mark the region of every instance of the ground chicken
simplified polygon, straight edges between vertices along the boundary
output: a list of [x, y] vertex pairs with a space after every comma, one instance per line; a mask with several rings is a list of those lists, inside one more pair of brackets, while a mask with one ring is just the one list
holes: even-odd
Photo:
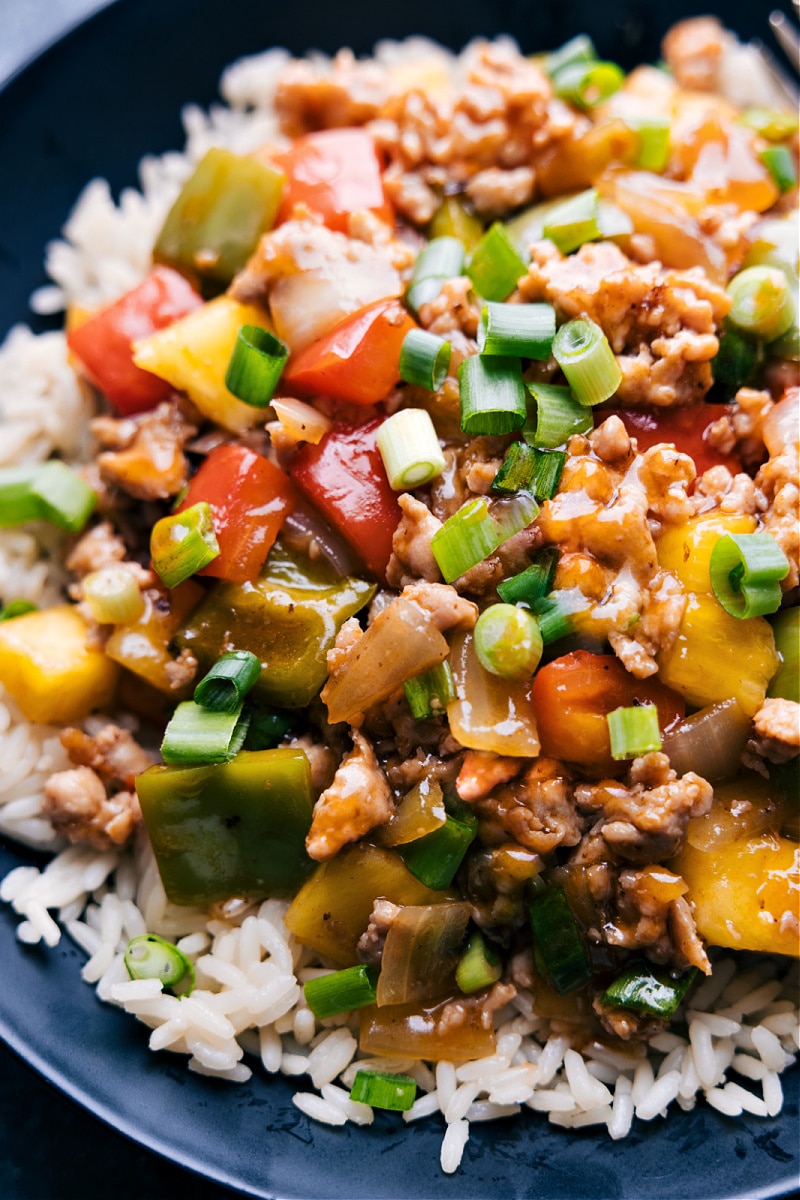
[[391, 817], [394, 807], [391, 789], [369, 742], [358, 730], [353, 730], [353, 748], [345, 757], [336, 772], [332, 784], [321, 794], [314, 807], [312, 822], [306, 841], [306, 846], [309, 856], [317, 861], [325, 861], [333, 857], [345, 844], [356, 841], [374, 828], [385, 823]]
[[738, 390], [733, 403], [727, 406], [725, 414], [710, 426], [707, 436], [708, 444], [724, 455], [736, 454], [746, 466], [754, 467], [762, 461], [766, 453], [763, 438], [763, 422], [774, 406], [769, 392], [743, 387]]
[[391, 81], [385, 69], [373, 62], [358, 62], [350, 50], [344, 48], [330, 62], [293, 59], [282, 71], [276, 88], [275, 105], [283, 132], [292, 137], [323, 128], [343, 127], [360, 125], [378, 115], [391, 90]]
[[443, 577], [431, 549], [431, 540], [443, 525], [421, 501], [407, 493], [401, 493], [397, 499], [403, 515], [393, 536], [393, 552], [387, 567], [387, 582], [393, 587], [400, 588], [418, 579], [439, 583]]
[[97, 465], [102, 481], [140, 500], [166, 499], [177, 494], [188, 480], [188, 462], [182, 448], [197, 433], [197, 428], [188, 421], [175, 402], [167, 402], [140, 416], [117, 421], [109, 417], [96, 418], [91, 424], [92, 431], [102, 445], [114, 447], [97, 455]]
[[90, 735], [78, 728], [68, 727], [63, 730], [60, 739], [73, 763], [79, 766], [89, 767], [107, 784], [117, 784], [126, 789], [133, 789], [135, 777], [155, 762], [154, 756], [139, 745], [128, 731], [112, 723], [108, 723], [94, 735]]
[[456, 783], [456, 789], [460, 798], [467, 802], [473, 802], [488, 795], [496, 785], [506, 783], [517, 776], [526, 764], [526, 759], [506, 757], [488, 751], [476, 750], [467, 750]]
[[771, 698], [765, 700], [753, 718], [753, 725], [755, 740], [748, 745], [748, 749], [771, 762], [778, 764], [788, 761], [800, 754], [800, 704], [792, 700], [780, 698]]
[[50, 819], [56, 831], [75, 843], [86, 843], [101, 851], [123, 845], [142, 820], [136, 792], [127, 790], [108, 795], [103, 782], [95, 771], [85, 765], [52, 775], [45, 786], [43, 810]]
[[780, 585], [785, 592], [797, 587], [800, 580], [800, 388], [791, 388], [765, 419], [763, 430], [765, 443], [770, 456], [755, 477], [756, 495], [764, 529], [774, 537], [787, 557], [790, 569]]
[[702, 16], [678, 22], [670, 29], [662, 43], [662, 50], [668, 67], [680, 87], [688, 90], [712, 92], [716, 90], [725, 42], [725, 31], [719, 20], [710, 16]]
[[479, 818], [479, 832], [484, 845], [497, 845], [512, 839], [520, 845], [541, 854], [550, 853], [558, 847], [578, 845], [582, 832], [582, 822], [572, 801], [569, 780], [563, 765], [555, 760], [542, 757], [533, 762], [519, 779], [507, 785], [497, 787], [488, 795], [474, 801], [473, 806]]
[[356, 951], [360, 962], [379, 968], [388, 932], [402, 908], [383, 897], [379, 897], [374, 901], [372, 911], [367, 929], [357, 942]]

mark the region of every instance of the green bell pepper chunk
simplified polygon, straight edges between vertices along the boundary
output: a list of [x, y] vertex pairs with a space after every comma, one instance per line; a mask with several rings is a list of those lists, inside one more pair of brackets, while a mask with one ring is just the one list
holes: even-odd
[[327, 656], [344, 621], [359, 611], [374, 595], [376, 585], [353, 577], [340, 577], [326, 564], [289, 551], [279, 540], [271, 551], [258, 580], [244, 583], [221, 581], [213, 587], [177, 638], [178, 644], [194, 654], [205, 671], [224, 653], [234, 649], [251, 651], [261, 660], [262, 672], [251, 693], [253, 698], [280, 708], [305, 708], [320, 691], [328, 675]]
[[475, 214], [467, 209], [461, 196], [445, 196], [439, 208], [431, 220], [429, 227], [428, 234], [431, 239], [443, 236], [455, 237], [462, 243], [466, 252], [471, 252], [483, 235], [483, 223]]
[[293, 894], [316, 866], [305, 853], [305, 837], [310, 827], [314, 800], [308, 759], [302, 750], [285, 747], [264, 751], [242, 752], [229, 763], [206, 766], [176, 766], [154, 765], [136, 779], [137, 794], [166, 892], [172, 902], [182, 905], [207, 904], [237, 896], [256, 897]]
[[255, 250], [262, 234], [273, 227], [279, 208], [285, 177], [284, 172], [250, 157], [242, 157], [222, 148], [211, 148], [203, 158], [178, 195], [157, 238], [153, 253], [154, 260], [173, 267], [196, 282], [211, 284], [211, 291], [221, 291], [243, 267]]
[[777, 650], [781, 659], [781, 664], [771, 681], [767, 693], [768, 698], [778, 697], [800, 702], [800, 608], [794, 607], [778, 612], [771, 622]]

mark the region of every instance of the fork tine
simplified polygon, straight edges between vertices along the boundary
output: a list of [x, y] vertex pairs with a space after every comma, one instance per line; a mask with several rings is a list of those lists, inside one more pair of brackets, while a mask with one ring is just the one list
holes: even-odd
[[[774, 10], [769, 17], [769, 24], [778, 42], [795, 70], [800, 74], [800, 34], [781, 10]], [[794, 1], [797, 7], [797, 0]]]

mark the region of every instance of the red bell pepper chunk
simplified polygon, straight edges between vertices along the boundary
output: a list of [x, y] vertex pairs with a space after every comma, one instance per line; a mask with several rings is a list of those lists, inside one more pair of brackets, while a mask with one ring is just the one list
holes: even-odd
[[212, 509], [214, 530], [220, 547], [220, 554], [198, 574], [241, 583], [257, 577], [277, 536], [284, 518], [292, 506], [292, 485], [285, 473], [262, 456], [242, 446], [224, 445], [212, 450], [191, 481], [188, 491], [177, 511], [183, 510], [201, 501], [207, 501]]
[[[720, 404], [697, 403], [683, 407], [674, 407], [663, 409], [645, 409], [617, 410], [614, 414], [622, 419], [629, 434], [637, 438], [638, 449], [640, 453], [659, 443], [673, 443], [678, 451], [688, 454], [694, 460], [698, 475], [717, 465], [724, 465], [734, 474], [743, 471], [740, 459], [735, 454], [725, 454], [715, 449], [708, 440], [709, 431], [712, 424], [725, 414], [727, 406]], [[603, 418], [613, 414], [602, 412]]]
[[330, 229], [346, 232], [348, 214], [357, 211], [368, 210], [393, 225], [393, 213], [384, 193], [380, 161], [372, 136], [358, 127], [313, 132], [297, 139], [288, 151], [276, 156], [275, 163], [287, 172], [278, 219], [279, 223], [290, 217], [296, 205], [303, 205], [319, 216]]
[[69, 348], [80, 360], [89, 378], [108, 398], [121, 414], [128, 415], [151, 410], [174, 391], [170, 384], [135, 365], [132, 356], [132, 343], [172, 323], [202, 305], [203, 301], [183, 276], [168, 267], [156, 266], [138, 286], [70, 332], [67, 337]]
[[396, 496], [389, 485], [381, 457], [376, 445], [376, 434], [382, 420], [374, 419], [364, 425], [357, 427], [337, 422], [317, 445], [307, 443], [301, 447], [291, 466], [291, 477], [351, 546], [374, 575], [383, 578], [392, 549], [392, 538], [401, 516]]
[[323, 395], [363, 406], [372, 405], [384, 399], [399, 381], [399, 359], [404, 337], [416, 325], [397, 299], [387, 299], [370, 304], [354, 313], [300, 352], [290, 363], [283, 377], [287, 390], [309, 395]]

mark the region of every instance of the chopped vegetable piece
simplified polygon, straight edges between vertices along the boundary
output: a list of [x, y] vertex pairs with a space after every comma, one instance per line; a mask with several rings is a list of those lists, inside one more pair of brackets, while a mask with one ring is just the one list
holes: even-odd
[[444, 196], [440, 207], [434, 215], [428, 229], [429, 236], [433, 240], [446, 236], [455, 238], [461, 242], [465, 251], [470, 252], [480, 239], [483, 232], [483, 225], [479, 218], [466, 207], [462, 197], [457, 195]]
[[409, 408], [400, 410], [385, 420], [377, 430], [376, 443], [382, 459], [390, 486], [396, 491], [406, 491], [421, 486], [442, 473], [445, 466], [445, 458], [430, 415], [425, 409]]
[[665, 1020], [672, 1018], [698, 974], [696, 966], [691, 968], [679, 978], [675, 978], [665, 970], [657, 970], [648, 964], [638, 963], [629, 966], [616, 978], [600, 997], [600, 1003], [607, 1007], [628, 1009], [639, 1013], [653, 1015]]
[[783, 270], [767, 266], [753, 266], [740, 271], [729, 284], [727, 290], [732, 300], [732, 304], [727, 320], [737, 329], [743, 333], [770, 343], [785, 334], [797, 316], [792, 286]]
[[545, 71], [551, 78], [559, 71], [565, 67], [578, 63], [589, 63], [597, 61], [597, 53], [591, 38], [584, 34], [579, 34], [569, 40], [556, 50], [546, 55], [542, 64]]
[[764, 108], [748, 108], [742, 115], [741, 119], [743, 123], [753, 129], [767, 140], [774, 142], [781, 142], [793, 135], [798, 130], [798, 118], [788, 112]]
[[135, 779], [143, 816], [168, 898], [178, 905], [205, 905], [235, 896], [292, 895], [314, 868], [305, 851], [305, 838], [310, 827], [314, 800], [308, 759], [301, 749], [283, 747], [259, 752], [241, 751], [233, 761], [214, 766], [153, 766]]
[[504, 493], [512, 493], [522, 490], [528, 491], [538, 499], [548, 499], [555, 495], [566, 458], [566, 453], [540, 451], [524, 443], [514, 442], [509, 448], [503, 463], [491, 485], [492, 491]]
[[515, 242], [505, 226], [496, 221], [485, 233], [472, 252], [466, 271], [477, 294], [489, 301], [505, 301], [516, 288], [518, 280], [526, 274], [527, 264]]
[[639, 134], [640, 141], [634, 162], [636, 166], [651, 171], [660, 173], [666, 168], [669, 156], [670, 123], [667, 117], [651, 116], [634, 116], [626, 114], [624, 118], [626, 124]]
[[559, 558], [559, 550], [555, 547], [547, 547], [537, 555], [532, 565], [519, 574], [498, 584], [497, 591], [503, 601], [509, 604], [525, 603], [529, 605], [543, 598], [550, 592]]
[[195, 688], [194, 700], [197, 705], [215, 712], [232, 713], [240, 707], [245, 697], [259, 678], [262, 667], [257, 656], [246, 650], [235, 650], [222, 655]]
[[431, 776], [423, 775], [419, 782], [403, 798], [389, 821], [375, 830], [370, 836], [382, 846], [398, 846], [417, 840], [443, 826], [447, 818], [441, 784]]
[[495, 1033], [481, 1020], [483, 1011], [479, 1001], [474, 1004], [463, 1001], [463, 1018], [459, 1023], [446, 1018], [451, 1010], [449, 1000], [437, 1005], [410, 1004], [378, 1008], [366, 1007], [360, 1011], [359, 1045], [364, 1053], [389, 1057], [421, 1059], [432, 1062], [444, 1061], [459, 1063], [492, 1055], [496, 1048]]
[[250, 714], [250, 722], [245, 743], [245, 749], [254, 751], [272, 749], [280, 745], [286, 736], [295, 728], [297, 717], [293, 714], [263, 707], [253, 707]]
[[237, 155], [224, 148], [214, 147], [207, 152], [183, 187], [174, 203], [156, 240], [153, 252], [154, 260], [172, 266], [189, 278], [207, 282], [217, 290], [223, 289], [242, 268], [255, 250], [261, 234], [273, 227], [278, 211], [285, 177], [283, 171], [268, 165], [254, 157]]
[[511, 604], [492, 604], [480, 614], [474, 630], [475, 648], [481, 665], [492, 674], [514, 680], [521, 680], [533, 674], [541, 659], [543, 644], [537, 621], [527, 609]]
[[195, 986], [196, 978], [194, 964], [176, 945], [155, 934], [136, 935], [128, 942], [124, 955], [125, 966], [131, 979], [159, 979], [166, 990], [178, 995], [190, 995]]
[[725, 329], [719, 340], [719, 350], [712, 362], [712, 369], [714, 381], [723, 385], [733, 394], [751, 379], [759, 359], [759, 350], [757, 344], [734, 329]]
[[180, 512], [174, 513], [157, 521], [151, 532], [150, 547], [154, 569], [167, 587], [174, 587], [186, 580], [218, 556], [220, 552], [218, 542], [214, 532], [211, 506], [204, 500]]
[[456, 983], [462, 993], [471, 994], [487, 988], [501, 977], [502, 965], [498, 956], [488, 947], [485, 939], [479, 930], [475, 930], [470, 936], [467, 947], [460, 959], [456, 971]]
[[476, 497], [455, 512], [431, 538], [431, 549], [445, 580], [451, 582], [490, 555], [499, 545], [497, 530], [491, 518], [486, 498]]
[[79, 358], [91, 381], [101, 390], [118, 412], [125, 416], [149, 410], [168, 398], [172, 390], [169, 383], [135, 365], [133, 358], [133, 344], [203, 305], [202, 299], [182, 275], [166, 266], [155, 266], [142, 283], [67, 333], [69, 350]]
[[624, 71], [614, 62], [572, 62], [558, 70], [553, 77], [555, 95], [581, 109], [590, 109], [603, 102], [620, 89], [625, 79]]
[[244, 712], [241, 702], [233, 711], [216, 711], [203, 707], [192, 701], [179, 703], [165, 731], [161, 746], [163, 762], [174, 765], [228, 762], [236, 756], [244, 744], [249, 722], [249, 714]]
[[411, 280], [412, 287], [428, 279], [442, 280], [457, 277], [462, 274], [465, 255], [463, 243], [454, 236], [438, 236], [429, 241], [422, 249], [415, 260]]
[[568, 255], [585, 243], [600, 239], [604, 236], [599, 223], [599, 196], [595, 189], [591, 188], [564, 201], [549, 212], [544, 223], [543, 236], [552, 241], [563, 254]]
[[134, 621], [115, 628], [105, 645], [105, 652], [108, 657], [169, 698], [173, 702], [191, 697], [191, 686], [174, 687], [173, 665], [177, 656], [173, 640], [190, 613], [203, 597], [203, 589], [192, 579], [169, 591], [160, 584], [143, 591], [144, 609], [142, 615]]
[[404, 681], [403, 686], [406, 698], [413, 717], [418, 721], [443, 714], [447, 706], [455, 697], [452, 673], [449, 662], [445, 661], [416, 677]]
[[29, 601], [22, 599], [16, 599], [3, 607], [0, 611], [0, 622], [10, 620], [30, 613], [39, 611], [38, 606]]
[[735, 617], [743, 619], [775, 612], [779, 609], [782, 597], [780, 582], [789, 572], [790, 566], [785, 554], [772, 536], [768, 533], [726, 534], [714, 544], [709, 564], [711, 584], [717, 599], [726, 611]]
[[463, 747], [514, 757], [535, 757], [541, 752], [535, 716], [530, 701], [530, 681], [516, 682], [501, 678], [485, 671], [477, 657], [472, 633], [458, 633], [453, 637], [450, 658], [456, 690], [456, 699], [448, 707], [448, 720], [452, 734]]
[[596, 405], [610, 398], [616, 391], [622, 379], [622, 373], [607, 339], [601, 328], [590, 320], [577, 319], [568, 322], [559, 329], [553, 344], [553, 354], [567, 379], [573, 396], [579, 403], [589, 406]]
[[624, 760], [662, 749], [662, 742], [658, 721], [658, 712], [653, 704], [618, 708], [606, 714], [610, 738], [611, 756], [616, 760]]
[[410, 329], [405, 337], [399, 359], [399, 371], [401, 379], [406, 382], [435, 392], [439, 390], [447, 377], [451, 356], [451, 345], [449, 341], [419, 329]]
[[225, 385], [231, 393], [244, 402], [254, 407], [263, 408], [268, 407], [289, 356], [289, 348], [269, 330], [253, 325], [244, 325], [239, 331], [225, 376]]
[[528, 382], [525, 386], [536, 404], [529, 411], [523, 430], [524, 441], [536, 447], [553, 449], [565, 445], [572, 435], [589, 432], [594, 424], [591, 410], [573, 397], [569, 387]]
[[510, 433], [521, 428], [526, 418], [526, 395], [519, 358], [489, 357], [471, 355], [461, 362], [458, 373], [461, 404], [461, 428], [470, 435]]
[[508, 304], [489, 301], [482, 306], [477, 342], [480, 354], [490, 356], [516, 356], [545, 361], [549, 356], [556, 329], [555, 310], [552, 305], [544, 303], [518, 304]]
[[769, 146], [761, 152], [759, 157], [769, 171], [772, 178], [781, 193], [788, 191], [797, 184], [797, 169], [795, 160], [788, 146], [784, 145]]
[[463, 821], [448, 815], [442, 827], [405, 846], [402, 852], [405, 863], [411, 873], [425, 885], [436, 890], [446, 889], [450, 886], [469, 846], [477, 835], [477, 818], [469, 813]]
[[375, 968], [362, 964], [311, 979], [304, 984], [304, 996], [307, 1004], [319, 1021], [341, 1013], [348, 1012], [375, 1002], [378, 972]]
[[337, 128], [314, 131], [294, 140], [289, 148], [275, 156], [276, 164], [285, 170], [286, 174], [278, 220], [282, 222], [290, 218], [297, 206], [317, 214], [329, 229], [347, 232], [349, 218], [352, 213], [367, 210], [389, 224], [393, 224], [393, 213], [384, 193], [380, 159], [372, 135], [364, 128]]
[[283, 433], [287, 439], [298, 443], [304, 441], [317, 444], [332, 425], [332, 421], [311, 405], [297, 399], [289, 397], [273, 398], [271, 405], [282, 428]]
[[698, 710], [677, 724], [662, 740], [662, 749], [679, 777], [692, 770], [711, 783], [730, 778], [740, 769], [740, 760], [751, 732], [751, 721], [734, 698]]
[[382, 1109], [396, 1111], [408, 1111], [412, 1106], [416, 1096], [417, 1082], [409, 1076], [392, 1074], [371, 1070], [362, 1069], [357, 1072], [350, 1094], [350, 1100]]
[[781, 660], [781, 664], [770, 683], [767, 695], [771, 697], [782, 697], [800, 704], [800, 608], [795, 607], [779, 612], [771, 623], [775, 640], [775, 646]]
[[144, 602], [141, 591], [131, 570], [123, 565], [114, 565], [97, 570], [84, 577], [81, 583], [83, 599], [95, 620], [100, 624], [124, 624], [139, 618], [144, 611]]
[[530, 916], [535, 948], [556, 991], [562, 995], [585, 983], [592, 976], [581, 934], [574, 916], [570, 908], [563, 888], [556, 887], [536, 897], [530, 905]]
[[10, 467], [0, 469], [0, 527], [10, 527], [34, 520], [44, 520], [68, 532], [77, 533], [83, 529], [96, 504], [96, 494], [75, 471], [59, 460], [50, 461], [26, 467]]
[[574, 632], [574, 623], [573, 618], [576, 612], [584, 611], [585, 605], [573, 593], [563, 592], [553, 592], [547, 596], [531, 601], [531, 607], [536, 616], [543, 645], [549, 645]]
[[[438, 1000], [453, 993], [455, 972], [470, 914], [470, 905], [464, 902], [419, 906], [404, 906], [394, 917], [386, 934], [376, 995], [378, 1008], [413, 1002]], [[410, 846], [420, 845], [419, 840]]]

